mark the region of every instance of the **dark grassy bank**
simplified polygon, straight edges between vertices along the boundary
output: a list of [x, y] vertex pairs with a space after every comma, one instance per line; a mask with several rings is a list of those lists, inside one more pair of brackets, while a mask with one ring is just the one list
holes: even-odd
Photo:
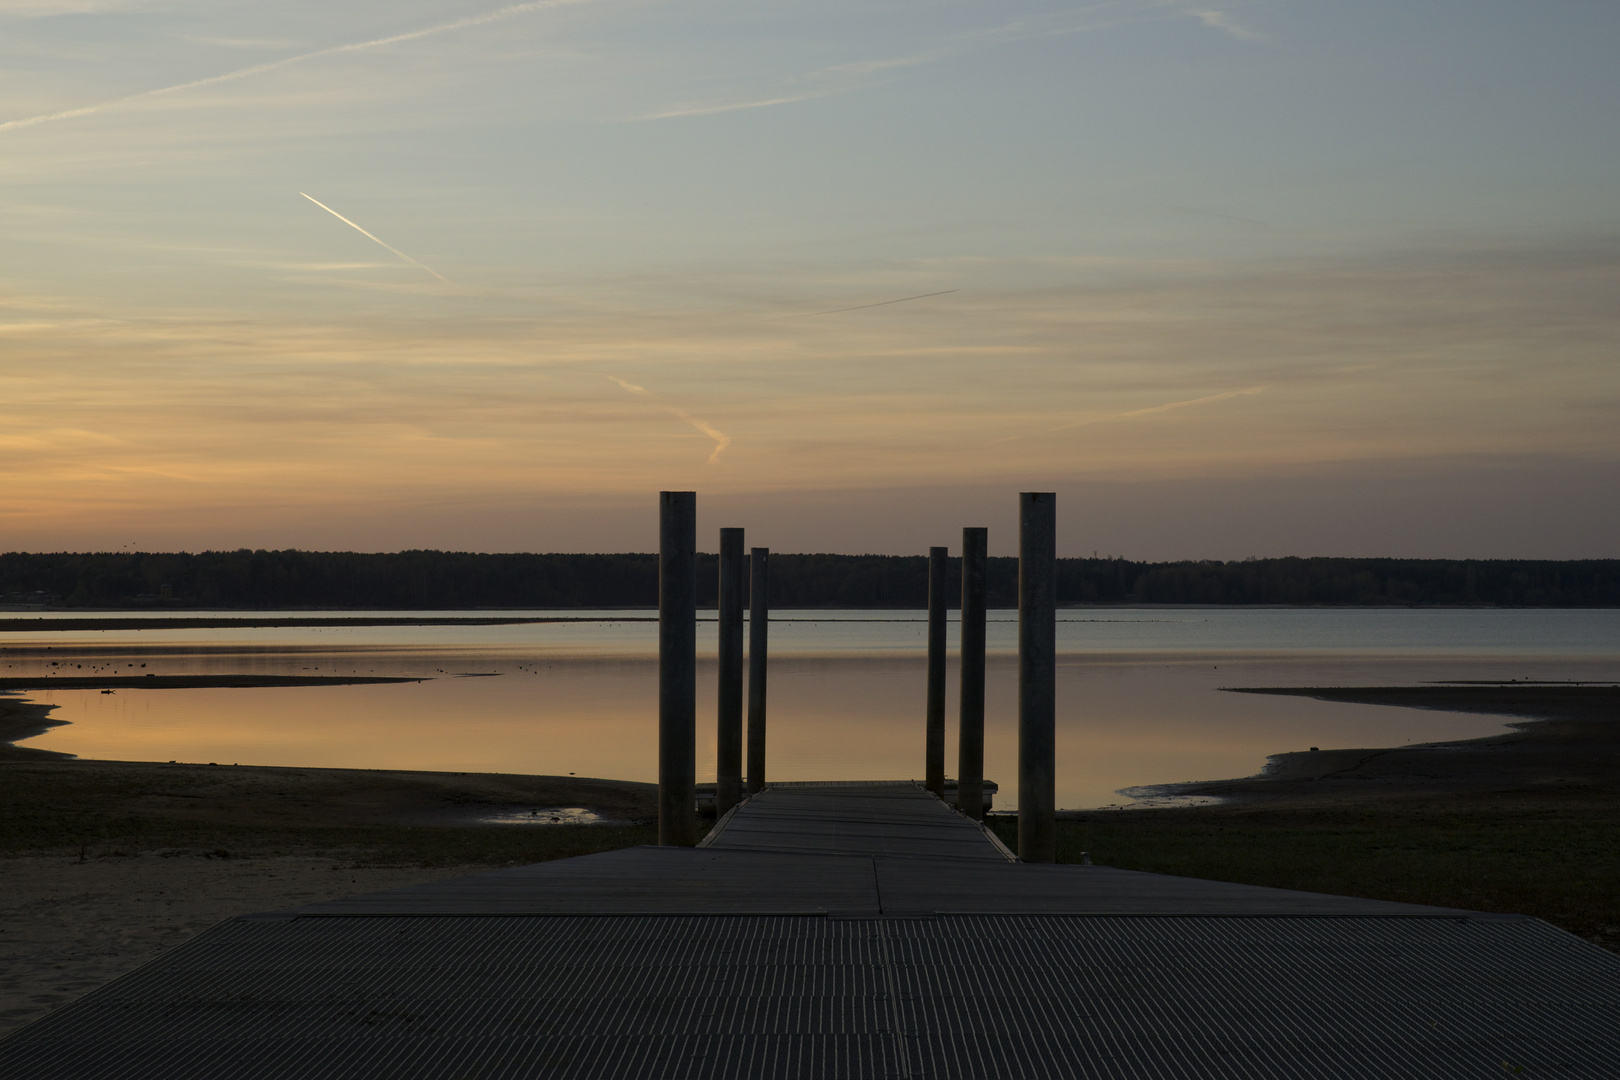
[[[1307, 696], [1328, 700], [1524, 716], [1506, 734], [1475, 740], [1388, 748], [1334, 749], [1278, 755], [1260, 777], [1177, 785], [1179, 793], [1219, 796], [1231, 802], [1214, 807], [1066, 814], [1059, 824], [1058, 860], [1077, 863], [1087, 851], [1096, 864], [1276, 887], [1536, 916], [1620, 952], [1620, 686], [1507, 683], [1408, 687], [1259, 688], [1242, 692]], [[1003, 817], [992, 824], [1015, 849], [1016, 824]]]
[[[0, 855], [38, 854], [95, 857], [158, 851], [236, 857], [288, 855], [332, 856], [362, 864], [444, 866], [526, 863], [656, 842], [654, 785], [569, 777], [304, 769], [23, 758], [0, 762]], [[481, 814], [509, 807], [585, 806], [621, 823], [601, 825], [489, 826], [470, 823]]]
[[[1620, 801], [1517, 798], [1472, 806], [1436, 801], [1322, 810], [1270, 809], [1159, 810], [1097, 813], [1058, 823], [1058, 861], [1078, 864], [1084, 851], [1099, 865], [1267, 886], [1486, 911], [1521, 913], [1539, 917], [1609, 949], [1620, 951]], [[1016, 850], [1016, 819], [996, 818], [992, 827]]]

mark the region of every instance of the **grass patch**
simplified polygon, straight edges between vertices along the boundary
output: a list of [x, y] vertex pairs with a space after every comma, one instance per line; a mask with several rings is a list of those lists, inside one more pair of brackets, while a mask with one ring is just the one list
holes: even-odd
[[418, 865], [426, 867], [464, 865], [513, 865], [574, 856], [657, 842], [656, 826], [568, 825], [451, 827], [431, 826], [267, 826], [138, 815], [115, 816], [66, 812], [30, 811], [0, 815], [0, 855], [83, 853], [87, 858], [162, 850], [188, 850], [234, 857], [292, 855], [316, 855], [341, 858], [363, 865]]
[[[233, 856], [309, 855], [340, 858], [363, 864], [440, 866], [521, 864], [657, 842], [656, 829], [639, 811], [645, 799], [636, 786], [626, 794], [609, 781], [474, 774], [439, 774], [77, 761], [26, 761], [0, 762], [0, 855], [59, 854], [93, 856], [160, 851], [185, 851]], [[486, 825], [469, 822], [420, 823], [422, 815], [441, 810], [482, 809], [519, 801], [529, 805], [586, 805], [593, 793], [613, 801], [607, 812], [628, 807], [627, 821], [612, 825]]]
[[[1398, 804], [1373, 809], [1150, 811], [1099, 814], [1058, 823], [1058, 862], [1078, 863], [1087, 851], [1095, 863], [1119, 868], [1274, 887], [1538, 917], [1607, 948], [1620, 952], [1620, 809], [1607, 799], [1590, 803], [1488, 805]], [[995, 817], [990, 825], [1016, 851], [1016, 818]]]

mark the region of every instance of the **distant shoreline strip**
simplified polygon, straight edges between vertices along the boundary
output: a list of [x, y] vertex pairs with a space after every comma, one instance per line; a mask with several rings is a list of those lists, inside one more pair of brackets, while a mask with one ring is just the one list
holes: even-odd
[[313, 627], [460, 626], [486, 626], [617, 621], [630, 622], [657, 622], [657, 616], [628, 615], [624, 616], [559, 617], [376, 617], [206, 618], [70, 618], [0, 619], [0, 633], [26, 633], [107, 630], [291, 628]]

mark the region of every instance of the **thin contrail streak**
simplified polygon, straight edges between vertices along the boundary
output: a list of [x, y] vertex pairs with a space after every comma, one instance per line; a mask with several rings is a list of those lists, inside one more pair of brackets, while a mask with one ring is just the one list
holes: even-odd
[[709, 464], [715, 463], [720, 455], [733, 441], [731, 437], [719, 431], [706, 421], [696, 417], [677, 407], [661, 402], [654, 394], [642, 387], [612, 375], [605, 376], [628, 392], [647, 399], [661, 409], [689, 424], [715, 441], [717, 445], [708, 459]]
[[1270, 387], [1262, 385], [1207, 396], [1196, 399], [1185, 400], [1087, 419], [1049, 429], [1053, 431], [1062, 431], [1103, 422], [1127, 419], [1228, 400], [1241, 396], [1257, 394], [1263, 392]]
[[1125, 412], [1116, 415], [1120, 418], [1127, 418], [1169, 411], [1180, 408], [1212, 403], [1231, 399], [1240, 396], [1256, 394], [1267, 390], [1267, 386], [1256, 386], [1248, 388], [1215, 394], [1200, 398], [1169, 403]]
[[960, 290], [952, 289], [874, 303], [841, 308], [779, 317], [785, 319], [804, 318], [866, 309], [895, 304], [920, 299], [953, 293]]
[[245, 78], [318, 58], [390, 45], [490, 23], [534, 11], [586, 2], [591, 0], [534, 0], [528, 2], [510, 5], [483, 14], [408, 32], [362, 42], [333, 46], [171, 86], [135, 93], [77, 108], [0, 123], [0, 132], [87, 115], [130, 102]]
[[353, 221], [305, 193], [299, 192], [302, 196], [388, 250], [403, 260], [422, 269], [447, 284], [455, 284], [437, 271], [388, 244]]

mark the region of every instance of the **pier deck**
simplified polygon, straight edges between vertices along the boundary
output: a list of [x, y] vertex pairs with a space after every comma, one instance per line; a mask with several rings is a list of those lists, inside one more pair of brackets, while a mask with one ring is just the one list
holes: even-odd
[[1515, 1075], [1605, 1079], [1620, 1075], [1620, 958], [1535, 920], [1152, 875], [1106, 868], [1017, 864], [986, 832], [911, 784], [775, 785], [740, 807], [696, 849], [638, 847], [232, 920], [0, 1042], [0, 1076], [34, 1078], [512, 1080], [519, 1078], [1086, 1077], [1132, 1080], [1276, 1077], [1437, 1078]]

